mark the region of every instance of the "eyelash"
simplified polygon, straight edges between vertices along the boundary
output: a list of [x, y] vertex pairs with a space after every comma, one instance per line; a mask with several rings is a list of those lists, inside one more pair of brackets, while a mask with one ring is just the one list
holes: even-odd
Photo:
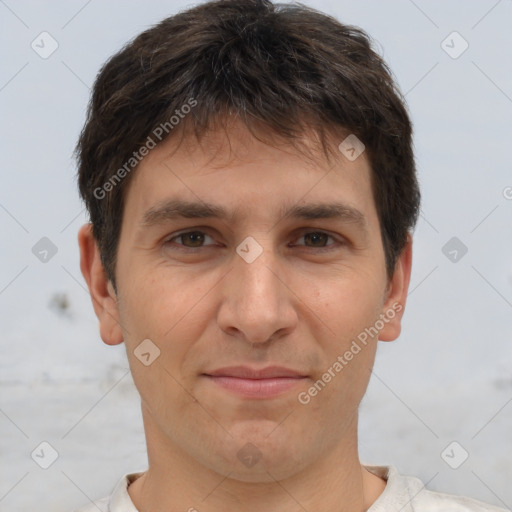
[[[304, 247], [315, 250], [319, 252], [324, 252], [332, 250], [337, 247], [344, 245], [344, 242], [338, 239], [332, 235], [322, 230], [312, 230], [308, 231], [302, 231], [300, 236], [297, 240], [309, 234], [317, 234], [326, 235], [336, 242], [323, 247], [314, 247], [302, 246]], [[166, 239], [163, 244], [166, 246], [171, 245], [171, 242], [176, 239], [192, 233], [196, 234], [197, 233], [209, 236], [206, 232], [194, 229], [185, 231], [175, 234], [171, 237]], [[176, 245], [172, 248], [184, 252], [194, 253], [202, 249], [208, 246], [194, 247], [196, 248], [187, 247], [181, 244]]]

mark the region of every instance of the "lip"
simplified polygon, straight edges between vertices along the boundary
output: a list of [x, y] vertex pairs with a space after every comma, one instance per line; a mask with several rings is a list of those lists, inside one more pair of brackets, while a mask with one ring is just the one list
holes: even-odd
[[235, 377], [245, 379], [265, 379], [285, 377], [298, 378], [302, 378], [307, 377], [307, 375], [298, 371], [283, 367], [277, 366], [270, 366], [260, 369], [256, 369], [246, 366], [234, 366], [230, 367], [225, 367], [205, 373], [205, 375], [216, 377]]
[[240, 366], [236, 367], [229, 367], [216, 370], [202, 375], [215, 384], [230, 392], [246, 398], [259, 399], [266, 399], [281, 395], [291, 390], [308, 377], [297, 371], [282, 367], [272, 366], [257, 370], [247, 367]]

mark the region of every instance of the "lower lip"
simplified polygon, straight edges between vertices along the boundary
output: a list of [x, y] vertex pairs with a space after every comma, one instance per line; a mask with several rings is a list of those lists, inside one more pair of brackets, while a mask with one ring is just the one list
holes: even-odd
[[240, 395], [251, 398], [270, 398], [291, 390], [306, 379], [306, 377], [285, 377], [258, 379], [250, 379], [222, 376], [214, 376], [206, 375], [207, 378], [227, 390]]

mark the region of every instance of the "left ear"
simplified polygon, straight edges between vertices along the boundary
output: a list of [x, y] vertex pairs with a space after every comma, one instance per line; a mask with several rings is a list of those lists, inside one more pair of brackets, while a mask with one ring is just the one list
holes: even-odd
[[380, 317], [384, 323], [384, 327], [380, 330], [378, 339], [382, 341], [393, 341], [400, 335], [401, 329], [401, 320], [405, 310], [405, 304], [409, 286], [412, 264], [412, 237], [410, 233], [407, 236], [407, 242], [395, 266], [394, 274], [388, 284], [387, 295]]

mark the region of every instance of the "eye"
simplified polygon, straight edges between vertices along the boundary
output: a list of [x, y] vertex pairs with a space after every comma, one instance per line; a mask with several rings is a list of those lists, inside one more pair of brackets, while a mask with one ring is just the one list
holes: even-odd
[[[205, 240], [205, 238], [210, 238], [213, 242], [213, 239], [203, 231], [194, 230], [180, 233], [169, 238], [165, 240], [164, 245], [172, 245], [171, 242], [178, 239], [183, 243], [177, 244], [179, 247], [183, 247], [189, 249], [197, 249], [202, 247]], [[190, 245], [187, 244], [190, 242]]]
[[[191, 230], [175, 234], [164, 241], [164, 246], [178, 250], [191, 251], [198, 250], [213, 244], [204, 245], [207, 238], [214, 242], [213, 238], [203, 231], [199, 230]], [[303, 239], [305, 243], [304, 246], [311, 249], [316, 249], [320, 251], [326, 251], [331, 250], [344, 243], [340, 240], [336, 239], [334, 236], [322, 231], [309, 231], [304, 233], [299, 238], [295, 239], [296, 242]], [[333, 242], [328, 243], [330, 238]], [[181, 243], [176, 243], [177, 239]], [[304, 245], [295, 243], [294, 245]]]
[[[343, 243], [334, 237], [326, 232], [320, 231], [310, 231], [304, 233], [298, 240], [304, 239], [305, 243], [309, 242], [313, 245], [305, 245], [308, 247], [315, 249], [323, 249], [330, 250], [331, 246], [335, 246]], [[329, 238], [335, 241], [334, 243], [328, 244], [326, 243]]]

